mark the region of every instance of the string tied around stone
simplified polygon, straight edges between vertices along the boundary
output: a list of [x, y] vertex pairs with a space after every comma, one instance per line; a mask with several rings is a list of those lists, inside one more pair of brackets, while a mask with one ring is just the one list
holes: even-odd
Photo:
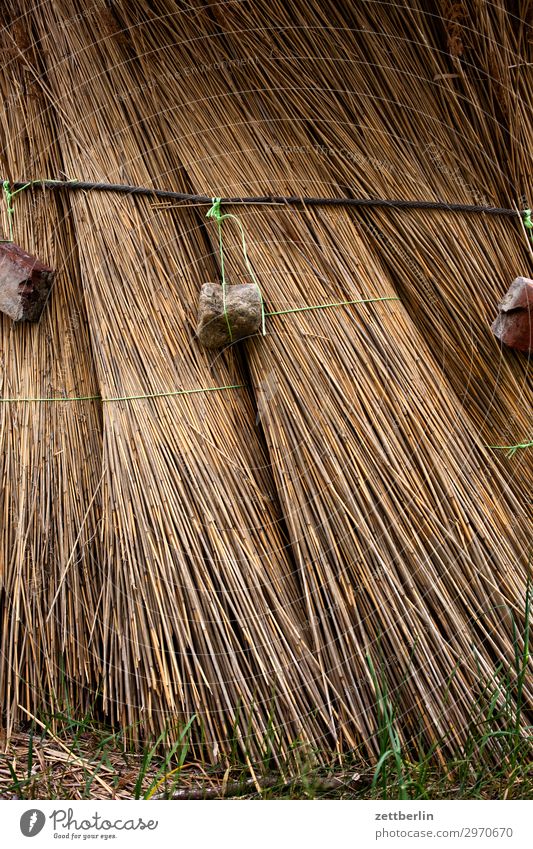
[[266, 336], [266, 327], [264, 301], [259, 283], [251, 265], [248, 255], [245, 231], [241, 221], [239, 217], [231, 213], [223, 213], [221, 209], [222, 198], [212, 198], [213, 203], [206, 215], [207, 218], [211, 218], [217, 221], [219, 241], [221, 276], [223, 307], [223, 311], [227, 325], [230, 341], [233, 339], [233, 335], [227, 307], [227, 283], [225, 273], [225, 262], [222, 226], [223, 221], [229, 219], [233, 219], [239, 227], [241, 238], [243, 255], [246, 267], [255, 286], [259, 295], [261, 307], [261, 325], [262, 335]]

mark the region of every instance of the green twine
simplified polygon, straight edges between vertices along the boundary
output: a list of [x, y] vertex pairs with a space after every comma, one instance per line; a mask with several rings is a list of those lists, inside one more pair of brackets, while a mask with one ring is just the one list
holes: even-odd
[[[3, 192], [5, 199], [8, 219], [9, 235], [9, 240], [0, 240], [1, 243], [13, 243], [14, 240], [13, 235], [13, 218], [14, 214], [13, 199], [17, 194], [32, 186], [33, 182], [29, 182], [24, 186], [12, 192], [10, 187], [10, 183], [8, 180], [4, 180], [2, 185], [3, 187]], [[41, 181], [33, 181], [37, 183]]]
[[512, 457], [516, 454], [518, 450], [528, 449], [533, 447], [533, 442], [526, 442], [513, 445], [492, 445], [486, 446], [493, 449], [504, 450], [507, 452], [507, 457]]
[[307, 306], [266, 313], [266, 317], [271, 317], [312, 310], [318, 310], [349, 305], [369, 303], [385, 301], [391, 301], [402, 300], [396, 296], [389, 296], [386, 297], [363, 299], [329, 303], [325, 304]]
[[10, 239], [2, 239], [0, 243], [13, 243], [13, 225], [12, 218], [14, 211], [11, 201], [12, 201], [12, 195], [10, 189], [10, 184], [8, 180], [4, 180], [3, 183], [3, 192], [6, 203], [8, 222], [9, 231]]
[[75, 180], [68, 180], [68, 181], [44, 179], [38, 179], [29, 182], [23, 186], [13, 191], [11, 191], [9, 180], [4, 180], [2, 185], [4, 197], [6, 202], [6, 207], [8, 219], [9, 233], [9, 239], [5, 240], [0, 240], [0, 243], [13, 243], [14, 239], [13, 230], [13, 218], [14, 214], [13, 199], [19, 193], [35, 185], [38, 185], [47, 182], [59, 183], [70, 182], [68, 183], [78, 182]]
[[[238, 225], [241, 233], [243, 254], [247, 268], [260, 296], [262, 321], [262, 335], [266, 335], [265, 318], [293, 313], [357, 304], [396, 300], [401, 300], [397, 297], [386, 297], [354, 300], [307, 306], [266, 313], [261, 290], [248, 258], [245, 233], [240, 219], [234, 215], [220, 212], [221, 198], [213, 198], [213, 204], [206, 216], [215, 219], [218, 225], [223, 295], [223, 307], [229, 332], [230, 340], [233, 338], [226, 303], [226, 286], [222, 230], [222, 221], [229, 218], [234, 219]], [[104, 403], [150, 399], [246, 388], [243, 384], [194, 389], [106, 398], [98, 395], [90, 396], [15, 398], [0, 398], [0, 403], [50, 403], [75, 402], [92, 400]], [[10, 239], [1, 241], [13, 243], [13, 197], [31, 186], [44, 182], [42, 180], [34, 180], [12, 192], [9, 181], [5, 180], [2, 185], [7, 209]], [[52, 182], [65, 182], [57, 180]], [[533, 228], [533, 222], [529, 225]]]
[[104, 398], [98, 395], [92, 396], [66, 397], [46, 397], [24, 398], [0, 398], [0, 403], [38, 403], [51, 402], [55, 403], [94, 400], [104, 403], [160, 398], [211, 392], [245, 388], [245, 384], [238, 385], [228, 385], [212, 387], [156, 393], [142, 394], [131, 396], [116, 397]]
[[532, 209], [525, 209], [522, 213], [524, 227], [529, 230], [533, 229], [532, 213]]
[[[99, 395], [87, 396], [55, 397], [11, 398], [0, 397], [0, 403], [58, 403], [65, 402], [98, 401], [105, 403], [130, 401], [168, 397], [246, 388], [246, 384], [230, 385], [155, 393], [105, 398]], [[348, 305], [370, 303], [385, 301], [402, 300], [394, 296], [389, 297], [373, 298], [330, 303], [319, 305], [313, 305], [272, 312], [264, 313], [263, 317], [270, 317], [312, 310], [317, 310]], [[491, 446], [495, 448], [504, 446]], [[529, 447], [524, 445], [518, 447]]]
[[226, 297], [226, 293], [227, 285], [225, 275], [225, 269], [222, 228], [222, 222], [226, 219], [233, 219], [237, 224], [241, 233], [243, 255], [247, 269], [258, 291], [261, 303], [262, 335], [266, 336], [264, 301], [258, 281], [254, 273], [248, 258], [245, 233], [243, 226], [237, 215], [221, 212], [221, 198], [213, 198], [213, 204], [207, 213], [205, 217], [215, 219], [218, 226], [221, 272], [223, 303], [223, 310], [228, 329], [230, 342], [233, 338], [231, 327], [227, 310]]

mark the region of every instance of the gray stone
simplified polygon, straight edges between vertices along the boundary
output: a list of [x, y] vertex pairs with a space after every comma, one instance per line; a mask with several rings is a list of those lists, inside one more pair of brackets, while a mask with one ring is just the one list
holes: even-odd
[[40, 260], [26, 252], [18, 246], [12, 243], [0, 244], [0, 310], [10, 317], [14, 321], [23, 321], [36, 322], [40, 317], [47, 301], [54, 278], [55, 272], [43, 264]]
[[[227, 320], [224, 314], [222, 285], [208, 283], [203, 285], [200, 294], [198, 320], [196, 331], [200, 343], [210, 349], [217, 349], [239, 340], [249, 337], [258, 333], [261, 326], [261, 298], [257, 287], [252, 284], [242, 284], [226, 286], [226, 308]], [[228, 328], [228, 321], [231, 328], [231, 337]]]

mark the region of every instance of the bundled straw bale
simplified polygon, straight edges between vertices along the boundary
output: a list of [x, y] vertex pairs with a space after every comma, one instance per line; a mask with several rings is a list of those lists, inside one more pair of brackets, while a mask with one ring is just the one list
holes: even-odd
[[[343, 728], [355, 726], [364, 739], [376, 730], [372, 708], [376, 684], [367, 656], [376, 668], [386, 658], [389, 685], [401, 706], [403, 731], [415, 733], [421, 722], [430, 738], [448, 727], [460, 739], [480, 673], [471, 649], [473, 641], [480, 651], [482, 675], [489, 675], [494, 662], [513, 656], [510, 612], [519, 619], [529, 536], [523, 508], [473, 427], [455, 390], [465, 382], [462, 367], [448, 361], [441, 374], [434, 367], [433, 342], [417, 330], [406, 303], [293, 314], [272, 318], [269, 335], [248, 347], [248, 359], [259, 399], [265, 374], [271, 374], [274, 390], [261, 418], [289, 531], [316, 651], [333, 680], [343, 687], [349, 706]], [[155, 78], [155, 65], [161, 70], [153, 91], [154, 115], [166, 108], [195, 189], [218, 195], [279, 194], [342, 195], [329, 167], [309, 166], [309, 140], [299, 128], [304, 125], [306, 100], [295, 80], [270, 98], [261, 60], [240, 71], [256, 32], [230, 16], [224, 38], [211, 39], [211, 12], [198, 9], [190, 29], [184, 28], [179, 48], [183, 63], [226, 69], [212, 74], [191, 75], [185, 90], [170, 78], [176, 48], [172, 32], [180, 10], [170, 2], [159, 2], [161, 22], [156, 35], [149, 26], [132, 26], [131, 35], [149, 78]], [[373, 242], [349, 213], [325, 210], [314, 213], [257, 208], [240, 213], [249, 236], [249, 250], [270, 310], [396, 294], [395, 285], [376, 255]], [[138, 23], [130, 5], [122, 18], [127, 26]], [[305, 33], [298, 29], [299, 52], [306, 56]], [[515, 381], [505, 398], [516, 410]]]
[[[305, 12], [310, 27], [293, 29], [289, 12], [283, 4], [263, 11], [254, 30], [246, 29], [244, 11], [234, 8], [231, 19], [231, 48], [255, 56], [256, 96], [246, 96], [249, 120], [268, 127], [269, 139], [264, 142], [276, 157], [279, 169], [290, 170], [295, 157], [306, 157], [309, 170], [322, 174], [322, 185], [338, 185], [338, 194], [428, 200], [512, 207], [522, 203], [516, 177], [506, 170], [507, 154], [502, 150], [497, 117], [483, 109], [484, 86], [477, 93], [477, 101], [455, 90], [455, 76], [450, 79], [433, 13], [420, 11], [416, 4], [373, 4], [328, 8], [326, 28], [323, 4], [310, 4]], [[434, 363], [462, 400], [462, 413], [486, 446], [519, 442], [531, 435], [531, 365], [525, 358], [502, 352], [489, 331], [499, 302], [516, 274], [531, 275], [531, 250], [517, 214], [516, 219], [419, 210], [378, 209], [354, 214], [361, 230], [386, 263], [396, 290], [408, 307], [411, 318], [429, 344]], [[502, 452], [494, 456], [505, 482], [522, 502], [516, 523], [531, 522], [531, 509], [526, 496], [532, 485], [531, 463], [518, 456], [511, 464]], [[274, 71], [279, 82], [275, 89], [268, 83]], [[295, 91], [294, 97], [280, 96], [285, 91]]]
[[[53, 231], [70, 265], [43, 325], [23, 329], [4, 364], [3, 395], [101, 395], [104, 403], [3, 405], [4, 480], [17, 481], [4, 497], [4, 550], [10, 553], [4, 600], [4, 634], [30, 703], [53, 704], [65, 663], [69, 692], [78, 700], [86, 684], [99, 693], [108, 716], [152, 732], [197, 716], [193, 739], [207, 743], [214, 758], [235, 732], [246, 752], [263, 752], [267, 730], [277, 758], [298, 738], [319, 747], [378, 752], [376, 700], [391, 699], [402, 739], [461, 743], [476, 698], [498, 663], [509, 664], [520, 641], [530, 528], [521, 495], [531, 490], [530, 466], [511, 474], [485, 443], [498, 440], [511, 417], [521, 436], [529, 420], [521, 398], [530, 378], [526, 363], [502, 355], [487, 325], [511, 278], [527, 271], [528, 252], [517, 222], [460, 218], [446, 213], [305, 209], [270, 206], [238, 210], [247, 234], [249, 255], [268, 308], [267, 336], [247, 341], [244, 352], [208, 353], [193, 338], [200, 283], [216, 279], [217, 235], [205, 211], [153, 203], [149, 198], [90, 193], [55, 196], [38, 215], [23, 215], [25, 246], [60, 266], [51, 250], [50, 210], [69, 212]], [[428, 74], [427, 45], [437, 38], [416, 5], [310, 3], [300, 12], [280, 3], [183, 6], [171, 0], [116, 2], [111, 11], [62, 0], [25, 11], [26, 44], [40, 43], [43, 67], [6, 37], [17, 61], [3, 69], [6, 92], [13, 72], [30, 76], [39, 97], [3, 117], [5, 159], [16, 176], [57, 176], [59, 160], [67, 177], [163, 186], [210, 196], [299, 194], [335, 197], [351, 194], [463, 201], [494, 175], [491, 198], [500, 198], [506, 182], [486, 158], [478, 164], [473, 144], [483, 121], [480, 106], [457, 155], [467, 176], [454, 181], [435, 156], [454, 157], [458, 122], [469, 111]], [[80, 345], [67, 362], [63, 339], [72, 297], [83, 315]], [[231, 280], [243, 280], [238, 238], [229, 233]], [[13, 706], [21, 703], [22, 685], [16, 684], [2, 665], [3, 693]], [[23, 156], [28, 114], [32, 117], [34, 162]], [[45, 587], [28, 599], [27, 580], [36, 575]], [[22, 193], [19, 208], [27, 210], [33, 196]], [[435, 58], [436, 76], [447, 67]]]
[[[102, 566], [99, 525], [102, 467], [101, 412], [98, 401], [65, 403], [60, 398], [98, 395], [91, 342], [80, 277], [77, 246], [67, 200], [60, 194], [26, 191], [14, 197], [14, 239], [58, 271], [43, 315], [37, 324], [15, 324], [6, 316], [0, 316], [1, 350], [0, 379], [0, 477], [2, 481], [0, 556], [0, 621], [2, 645], [0, 660], [0, 699], [8, 732], [16, 720], [28, 719], [24, 711], [58, 711], [68, 702], [82, 710], [94, 702], [101, 671], [102, 599]], [[6, 176], [16, 181], [32, 176], [60, 177], [61, 159], [53, 113], [35, 80], [42, 72], [27, 23], [21, 18], [13, 29], [5, 18], [0, 41], [3, 61], [0, 74], [3, 102], [0, 111], [0, 144]], [[7, 221], [4, 217], [2, 231], [8, 239]], [[51, 403], [34, 399], [55, 398]]]
[[[102, 705], [112, 718], [158, 732], [168, 724], [183, 724], [194, 716], [193, 737], [207, 744], [214, 758], [234, 734], [251, 753], [263, 750], [268, 727], [275, 756], [296, 738], [335, 743], [335, 706], [331, 700], [332, 689], [309, 648], [305, 614], [252, 405], [244, 371], [234, 349], [220, 356], [207, 353], [194, 339], [194, 320], [200, 281], [217, 278], [206, 244], [202, 220], [188, 210], [163, 213], [150, 199], [91, 194], [72, 197], [72, 217], [82, 251], [81, 271], [103, 405], [102, 570], [100, 611], [105, 627], [102, 649]], [[163, 141], [172, 137], [165, 114], [158, 123], [142, 116], [146, 109], [145, 80], [114, 37], [94, 42], [94, 21], [78, 20], [74, 28], [62, 26], [68, 15], [81, 12], [81, 6], [60, 2], [34, 16], [36, 33], [49, 55], [47, 86], [58, 115], [60, 147], [68, 176], [145, 185], [167, 183], [184, 190], [186, 178], [169, 158]]]

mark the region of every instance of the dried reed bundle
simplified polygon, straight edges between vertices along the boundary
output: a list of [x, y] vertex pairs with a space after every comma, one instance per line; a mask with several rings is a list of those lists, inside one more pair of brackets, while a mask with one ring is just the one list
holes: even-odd
[[[255, 415], [238, 352], [212, 356], [192, 341], [199, 284], [216, 276], [199, 219], [187, 211], [162, 216], [149, 200], [90, 194], [72, 199], [72, 217], [80, 246], [80, 262], [95, 362], [103, 404], [102, 560], [100, 617], [103, 623], [101, 688], [104, 711], [123, 723], [140, 723], [142, 731], [155, 731], [197, 715], [192, 738], [206, 745], [214, 758], [236, 734], [245, 750], [257, 755], [267, 744], [283, 754], [296, 738], [335, 746], [336, 713], [340, 701], [308, 646], [304, 612], [264, 451], [254, 425]], [[170, 183], [182, 190], [188, 185], [178, 168], [170, 175], [168, 163], [158, 149], [170, 135], [165, 115], [157, 122], [144, 122], [145, 82], [123, 52], [122, 39], [107, 12], [97, 9], [90, 20], [83, 18], [83, 4], [59, 3], [28, 12], [47, 62], [46, 92], [59, 124], [58, 140], [68, 176], [146, 185]], [[235, 388], [203, 394], [198, 389], [223, 386]], [[125, 401], [116, 399], [145, 395], [162, 396]], [[104, 39], [94, 41], [95, 25]]]
[[[532, 12], [530, 2], [511, 5], [498, 1], [488, 4], [475, 4], [439, 2], [436, 7], [442, 19], [442, 25], [437, 31], [437, 44], [445, 47], [448, 65], [455, 70], [454, 84], [450, 92], [451, 100], [463, 97], [469, 122], [475, 121], [475, 114], [482, 115], [478, 133], [478, 147], [484, 154], [490, 146], [497, 150], [497, 157], [508, 180], [513, 201], [520, 200], [522, 207], [528, 204], [531, 191], [531, 149], [529, 131], [531, 123], [531, 38]], [[445, 39], [453, 26], [461, 46], [459, 53], [450, 48]]]
[[[528, 535], [516, 489], [484, 446], [483, 411], [494, 370], [494, 346], [475, 357], [469, 415], [457, 395], [469, 360], [462, 334], [444, 322], [446, 302], [463, 311], [477, 336], [483, 324], [479, 281], [469, 301], [448, 273], [464, 274], [470, 286], [478, 270], [509, 263], [524, 249], [515, 235], [506, 235], [505, 257], [471, 245], [473, 224], [453, 221], [462, 242], [443, 238], [429, 214], [416, 214], [417, 233], [399, 213], [356, 218], [348, 212], [253, 209], [242, 213], [254, 266], [271, 311], [402, 293], [402, 301], [271, 315], [268, 337], [247, 343], [245, 363], [232, 350], [216, 358], [197, 348], [191, 337], [199, 285], [215, 277], [215, 237], [189, 209], [162, 209], [143, 199], [90, 195], [71, 199], [85, 303], [99, 393], [105, 398], [162, 393], [164, 397], [102, 404], [103, 466], [90, 495], [101, 481], [101, 548], [88, 593], [103, 660], [85, 664], [110, 716], [158, 731], [173, 717], [200, 716], [202, 741], [223, 750], [241, 704], [249, 727], [237, 730], [243, 746], [257, 754], [269, 724], [281, 754], [296, 737], [343, 748], [356, 743], [370, 755], [377, 750], [375, 706], [384, 673], [404, 739], [447, 737], [450, 745], [460, 741], [476, 695], [496, 663], [512, 659], [511, 617], [520, 625]], [[114, 13], [63, 0], [28, 11], [32, 40], [42, 43], [47, 72], [39, 83], [50, 107], [67, 176], [206, 191], [214, 195], [284, 193], [339, 195], [351, 190], [387, 196], [440, 197], [446, 182], [441, 169], [412, 157], [424, 138], [453, 152], [453, 133], [440, 115], [432, 86], [422, 85], [416, 110], [398, 110], [399, 93], [409, 99], [408, 56], [391, 38], [400, 22], [380, 4], [354, 8], [311, 2], [299, 16], [271, 3], [223, 8], [156, 2], [115, 4]], [[509, 413], [518, 414], [524, 364], [504, 365], [506, 385], [495, 386], [499, 407], [486, 427], [497, 429]], [[168, 397], [165, 392], [245, 383], [248, 367], [268, 453], [254, 430], [254, 400], [245, 389]], [[432, 261], [439, 308], [434, 317], [413, 309], [428, 295], [416, 269]], [[376, 228], [409, 253], [400, 263], [382, 256]], [[459, 350], [435, 369], [435, 340]], [[319, 143], [351, 152], [351, 157], [310, 155]], [[230, 235], [234, 280], [247, 275]], [[81, 657], [89, 658], [90, 636], [80, 622]], [[484, 233], [502, 238], [505, 225], [486, 223]], [[35, 531], [36, 564], [48, 566]], [[418, 34], [421, 24], [413, 11], [406, 31]], [[415, 80], [424, 51], [420, 46], [413, 61]], [[43, 177], [56, 159], [37, 161]], [[40, 412], [50, 433], [53, 410]], [[356, 13], [358, 33], [345, 29]], [[75, 584], [69, 602], [80, 605]]]
[[[245, 14], [237, 8], [229, 23], [232, 56], [237, 49], [257, 58], [253, 65], [258, 95], [247, 96], [248, 117], [268, 127], [270, 148], [281, 152], [290, 168], [291, 158], [300, 150], [323, 175], [324, 184], [338, 186], [338, 192], [385, 197], [405, 197], [502, 206], [520, 203], [511, 178], [502, 170], [506, 157], [494, 142], [496, 121], [475, 102], [473, 111], [466, 96], [455, 95], [433, 32], [435, 18], [416, 9], [416, 4], [400, 4], [391, 9], [388, 4], [373, 3], [355, 7], [324, 9], [323, 4], [310, 4], [306, 12], [310, 28], [296, 29], [285, 6], [269, 8], [253, 30], [245, 27]], [[485, 444], [520, 442], [531, 430], [530, 403], [531, 371], [527, 358], [501, 351], [489, 331], [499, 300], [517, 274], [531, 275], [531, 253], [519, 222], [478, 216], [469, 218], [447, 213], [397, 211], [386, 209], [358, 217], [364, 229], [372, 235], [417, 326], [430, 342], [437, 366], [463, 400], [464, 407]], [[518, 458], [512, 466], [502, 457], [502, 471], [517, 494], [530, 491], [532, 470]], [[301, 129], [299, 144], [280, 144], [281, 132], [287, 125]], [[275, 49], [268, 40], [274, 24], [279, 29]], [[480, 116], [485, 117], [483, 146], [480, 154]], [[280, 91], [295, 91], [294, 98], [280, 97]], [[274, 68], [278, 85], [270, 84]]]
[[[100, 661], [101, 621], [99, 617], [101, 592], [98, 526], [101, 472], [101, 417], [98, 405], [78, 403], [5, 402], [5, 398], [31, 398], [93, 395], [98, 392], [79, 271], [76, 242], [66, 200], [60, 195], [19, 193], [14, 200], [13, 237], [25, 248], [49, 262], [58, 271], [51, 299], [38, 325], [14, 324], [4, 316], [0, 317], [1, 346], [0, 469], [2, 488], [0, 627], [3, 646], [0, 663], [0, 696], [8, 733], [24, 710], [56, 712], [68, 702], [82, 710], [93, 702]], [[61, 162], [53, 116], [34, 79], [41, 71], [28, 29], [13, 11], [13, 27], [6, 18], [0, 35], [2, 108], [0, 112], [0, 142], [4, 175], [15, 180], [33, 173], [59, 177]], [[3, 235], [8, 233], [6, 216], [2, 216]]]
[[[331, 679], [343, 687], [350, 711], [342, 716], [347, 729], [354, 718], [360, 737], [372, 739], [376, 722], [369, 709], [375, 696], [375, 681], [365, 661], [368, 653], [376, 666], [386, 657], [390, 687], [400, 699], [404, 734], [416, 734], [421, 725], [429, 738], [450, 727], [453, 740], [461, 737], [479, 674], [470, 652], [474, 640], [486, 675], [493, 662], [513, 655], [508, 609], [520, 618], [515, 601], [523, 594], [527, 528], [519, 523], [512, 537], [507, 531], [521, 507], [466, 417], [447, 372], [437, 378], [430, 348], [416, 329], [405, 305], [380, 305], [358, 311], [355, 322], [347, 311], [315, 311], [278, 317], [268, 337], [248, 346], [249, 362], [259, 400], [265, 374], [271, 375], [272, 392], [262, 420], [308, 611], [314, 646]], [[133, 3], [119, 10], [150, 85], [153, 115], [164, 116], [173, 130], [166, 145], [177, 163], [183, 161], [197, 191], [218, 194], [339, 194], [343, 186], [329, 170], [308, 162], [309, 137], [302, 131], [306, 102], [294, 79], [288, 94], [268, 82], [244, 35], [254, 39], [257, 29], [257, 6], [247, 28], [231, 16], [213, 37], [213, 10], [197, 9], [191, 19], [170, 1], [157, 3], [157, 27], [143, 23], [143, 8]], [[242, 212], [257, 272], [271, 310], [392, 294], [396, 291], [365, 235], [346, 212], [303, 213], [260, 209]], [[175, 80], [176, 50], [180, 67], [195, 68], [183, 89]], [[446, 685], [457, 663], [457, 677]], [[301, 42], [308, 34], [298, 29]]]

